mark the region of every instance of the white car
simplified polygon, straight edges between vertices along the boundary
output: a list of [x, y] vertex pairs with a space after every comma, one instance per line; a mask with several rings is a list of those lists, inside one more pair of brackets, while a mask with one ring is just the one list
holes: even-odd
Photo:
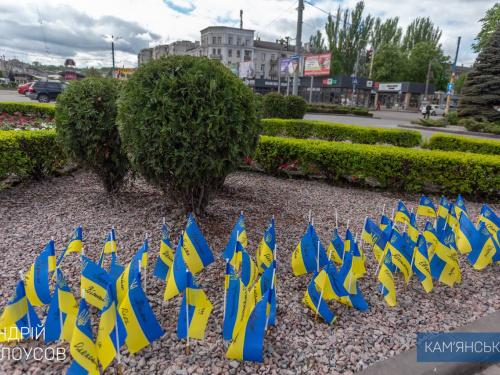
[[[446, 105], [442, 104], [443, 105], [437, 105], [431, 104], [431, 108], [430, 115], [434, 116], [439, 115], [443, 115], [443, 117], [445, 113], [445, 109]], [[426, 107], [427, 105], [423, 106], [422, 105], [421, 112], [424, 116], [426, 112]]]

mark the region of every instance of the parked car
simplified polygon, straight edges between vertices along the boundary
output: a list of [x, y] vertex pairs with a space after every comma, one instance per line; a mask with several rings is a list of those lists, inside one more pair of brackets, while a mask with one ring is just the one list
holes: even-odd
[[33, 83], [33, 84], [29, 89], [29, 98], [32, 100], [37, 100], [41, 103], [48, 103], [52, 100], [55, 100], [57, 97], [66, 86], [66, 83], [55, 80], [40, 80]]
[[[439, 105], [431, 104], [431, 108], [430, 115], [434, 116], [439, 115], [443, 115], [443, 117], [445, 113], [445, 109], [446, 105]], [[421, 113], [424, 114], [426, 113], [426, 106], [422, 106], [421, 109]]]
[[18, 93], [22, 95], [28, 96], [29, 94], [29, 89], [33, 82], [27, 82], [29, 83], [23, 84], [18, 86]]

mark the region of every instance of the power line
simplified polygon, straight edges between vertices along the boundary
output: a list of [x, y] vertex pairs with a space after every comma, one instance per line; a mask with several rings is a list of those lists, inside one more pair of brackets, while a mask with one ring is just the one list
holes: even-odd
[[308, 4], [322, 12], [331, 16], [338, 19], [340, 21], [345, 23], [346, 25], [351, 26], [351, 24], [350, 23], [343, 20], [339, 17], [335, 16], [337, 15], [332, 15], [331, 12], [328, 12], [318, 7], [310, 2], [306, 0], [303, 1]]
[[296, 0], [292, 0], [292, 4], [282, 13], [277, 17], [270, 22], [260, 30], [256, 32], [257, 35], [264, 30], [287, 12], [293, 7], [296, 2]]
[[43, 26], [42, 19], [37, 5], [35, 3], [37, 13], [38, 15], [38, 20], [40, 24], [40, 27], [42, 31], [42, 35], [44, 40], [46, 51], [49, 56], [52, 60], [54, 60], [53, 57], [50, 52], [49, 49], [46, 38], [45, 32]]

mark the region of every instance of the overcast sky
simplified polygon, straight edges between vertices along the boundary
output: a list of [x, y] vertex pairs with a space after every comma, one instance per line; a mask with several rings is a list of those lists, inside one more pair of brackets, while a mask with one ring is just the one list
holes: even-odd
[[[141, 48], [181, 40], [199, 40], [202, 28], [217, 25], [239, 27], [239, 11], [243, 9], [243, 28], [253, 29], [262, 40], [272, 41], [285, 36], [296, 37], [297, 0], [102, 0], [47, 0], [36, 2], [21, 0], [0, 0], [0, 57], [15, 58], [24, 61], [37, 61], [58, 65], [63, 63], [66, 58], [74, 58], [78, 67], [95, 66], [111, 66], [111, 43], [101, 35], [123, 37], [115, 43], [115, 61], [118, 66], [133, 67], [137, 66], [137, 54]], [[458, 36], [463, 37], [457, 63], [469, 66], [476, 58], [469, 47], [482, 26], [478, 21], [496, 2], [489, 0], [365, 0], [365, 17], [369, 12], [372, 16], [384, 19], [398, 16], [403, 30], [416, 17], [430, 17], [434, 24], [443, 30], [441, 41], [445, 53], [454, 57]], [[303, 42], [318, 30], [324, 31], [327, 15], [306, 2], [304, 11]], [[334, 13], [339, 5], [343, 8], [354, 8], [356, 0], [331, 1], [323, 0], [310, 0], [317, 8]]]

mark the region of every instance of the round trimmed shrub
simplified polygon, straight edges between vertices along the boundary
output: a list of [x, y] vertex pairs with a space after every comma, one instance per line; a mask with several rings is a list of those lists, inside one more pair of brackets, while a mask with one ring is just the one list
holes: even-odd
[[58, 96], [55, 112], [56, 131], [67, 154], [70, 158], [78, 163], [84, 168], [89, 169], [96, 173], [108, 192], [113, 193], [119, 190], [130, 167], [125, 153], [122, 149], [120, 136], [116, 122], [118, 112], [116, 103], [121, 87], [120, 82], [110, 78], [102, 79], [88, 78], [78, 82], [73, 82]]
[[264, 110], [264, 117], [269, 118], [284, 118], [285, 112], [285, 102], [283, 97], [280, 93], [272, 92], [265, 95], [263, 100]]
[[119, 111], [119, 128], [132, 166], [150, 183], [158, 187], [170, 198], [182, 204], [186, 210], [199, 214], [203, 212], [212, 194], [221, 187], [227, 175], [247, 158], [253, 156], [261, 129], [261, 107], [253, 92], [237, 77], [219, 62], [205, 58], [189, 56], [171, 56], [157, 60], [150, 60], [139, 68], [125, 84], [118, 103]]
[[284, 99], [285, 109], [285, 117], [292, 119], [303, 119], [307, 109], [307, 104], [306, 100], [301, 97], [297, 95], [289, 95]]

